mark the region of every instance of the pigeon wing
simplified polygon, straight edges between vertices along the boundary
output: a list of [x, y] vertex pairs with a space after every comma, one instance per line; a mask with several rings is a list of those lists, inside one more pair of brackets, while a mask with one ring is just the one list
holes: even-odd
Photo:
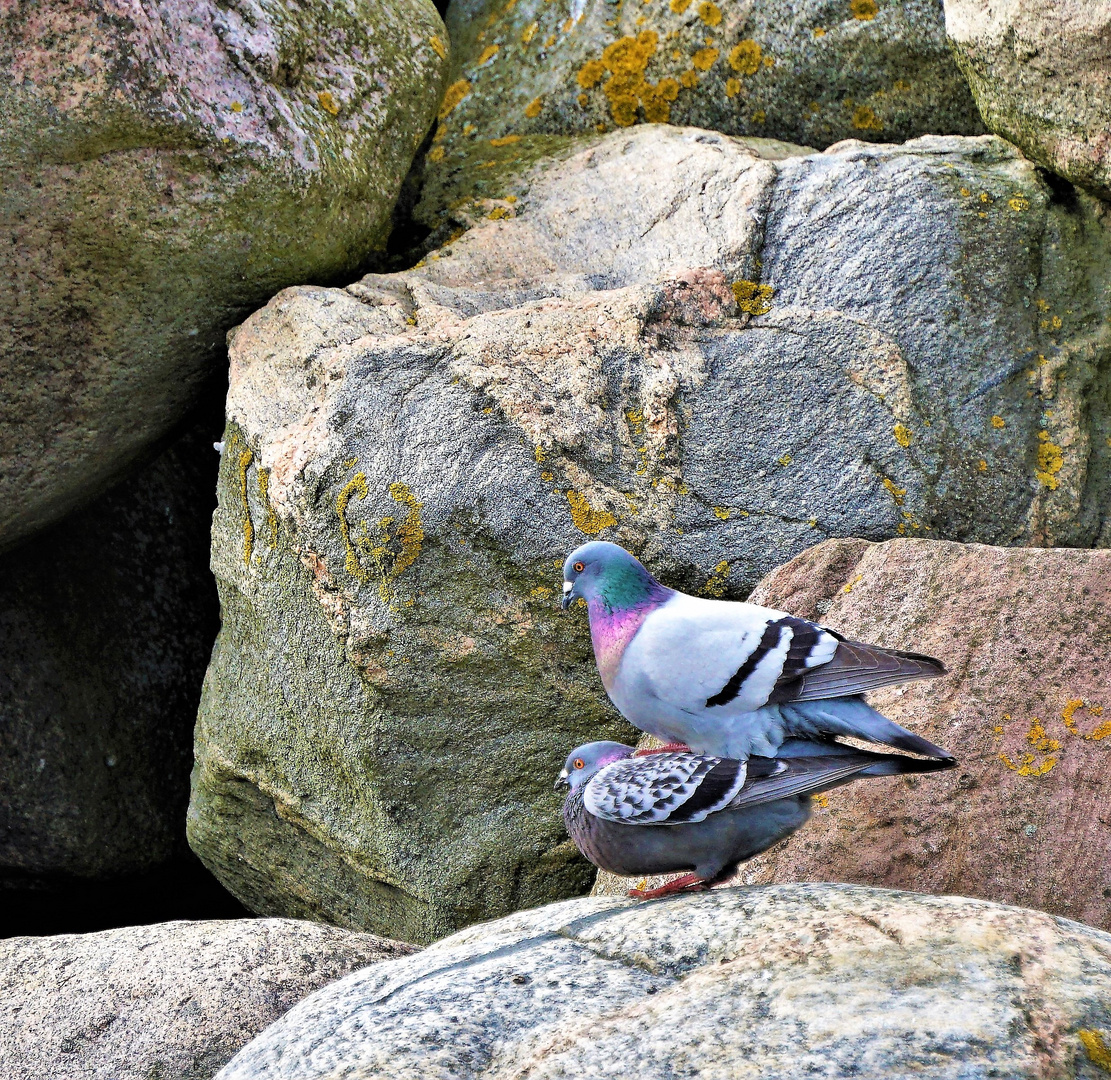
[[839, 640], [832, 659], [821, 665], [807, 669], [785, 667], [769, 699], [771, 704], [852, 696], [885, 686], [921, 679], [940, 677], [948, 672], [944, 664], [932, 657], [843, 639], [832, 631], [823, 630]]
[[583, 796], [584, 806], [593, 815], [604, 820], [635, 825], [658, 824], [684, 824], [702, 821], [711, 814], [729, 805], [746, 783], [746, 762], [685, 753], [666, 752], [624, 759], [604, 767], [585, 786]]

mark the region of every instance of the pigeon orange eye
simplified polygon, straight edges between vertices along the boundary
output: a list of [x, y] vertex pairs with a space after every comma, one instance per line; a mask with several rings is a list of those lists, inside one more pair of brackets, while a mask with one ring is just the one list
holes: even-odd
[[574, 769], [581, 769], [585, 767], [585, 762], [581, 759], [576, 759], [573, 763]]
[[585, 569], [583, 562], [577, 562], [573, 564], [573, 568], [575, 572], [580, 573]]

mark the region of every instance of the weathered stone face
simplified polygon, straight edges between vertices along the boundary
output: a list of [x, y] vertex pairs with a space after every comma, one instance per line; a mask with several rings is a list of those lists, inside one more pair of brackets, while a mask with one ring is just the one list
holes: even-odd
[[446, 17], [453, 44], [451, 85], [441, 110], [444, 158], [493, 139], [586, 133], [647, 122], [667, 122], [824, 147], [847, 137], [894, 143], [926, 134], [979, 134], [984, 131], [967, 87], [948, 50], [939, 4], [929, 2], [884, 3], [873, 0], [765, 0], [759, 4], [697, 2], [611, 4], [600, 0], [518, 0], [453, 0]]
[[667, 1077], [733, 1080], [812, 1075], [880, 1080], [911, 1076], [929, 1080], [997, 1076], [1028, 1080], [1067, 1075], [1099, 1080], [1111, 1040], [1111, 935], [1042, 913], [966, 899], [832, 885], [794, 885], [710, 893], [636, 905], [613, 899], [579, 899], [472, 928], [411, 957], [352, 974], [309, 996], [242, 1050], [219, 1074], [219, 1080], [323, 1080], [339, 1075], [440, 1080]]
[[166, 451], [93, 504], [0, 560], [0, 888], [63, 886], [79, 893], [82, 880], [152, 872], [183, 853], [193, 715], [219, 620], [216, 592], [208, 567], [207, 551], [217, 459], [211, 444], [220, 432], [220, 415], [210, 408]]
[[203, 381], [223, 359], [225, 331], [288, 283], [351, 276], [384, 241], [393, 201], [417, 145], [433, 118], [446, 66], [445, 31], [429, 0], [297, 4], [289, 0], [225, 3], [51, 0], [6, 11], [0, 51], [0, 207], [7, 235], [0, 274], [0, 548], [8, 546], [93, 498], [184, 415]]
[[357, 969], [410, 953], [408, 946], [369, 935], [287, 920], [245, 920], [185, 922], [122, 928], [94, 934], [12, 938], [0, 942], [0, 1044], [5, 1080], [42, 1080], [45, 1076], [74, 1080], [208, 1080], [243, 1045], [310, 992]]
[[[817, 799], [810, 823], [788, 842], [742, 866], [738, 880], [746, 884], [827, 879], [952, 893], [1029, 906], [1111, 929], [1111, 866], [1096, 853], [1105, 851], [1111, 788], [1111, 704], [1105, 659], [1111, 648], [1111, 550], [1013, 549], [922, 540], [896, 540], [877, 545], [860, 540], [835, 540], [811, 548], [760, 581], [750, 599], [815, 620], [851, 638], [938, 656], [951, 672], [943, 679], [872, 693], [868, 700], [885, 715], [953, 751], [959, 767], [925, 782], [913, 777], [860, 782]], [[624, 895], [631, 882], [599, 874], [600, 893]]]
[[1026, 155], [1070, 181], [1111, 200], [1111, 8], [1105, 3], [1082, 0], [1059, 0], [1051, 4], [1017, 0], [1002, 4], [978, 0], [945, 0], [945, 22], [957, 61], [966, 77], [987, 127], [1020, 147]]
[[235, 894], [259, 911], [318, 916], [414, 940], [582, 888], [590, 875], [563, 835], [551, 782], [569, 748], [588, 739], [630, 735], [603, 702], [581, 613], [561, 620], [557, 612], [561, 558], [587, 536], [605, 536], [634, 550], [669, 584], [710, 595], [743, 596], [761, 575], [826, 536], [930, 535], [1005, 544], [1106, 544], [1107, 462], [1106, 236], [1091, 199], [1059, 207], [1030, 165], [997, 139], [923, 139], [899, 148], [847, 144], [813, 156], [705, 132], [656, 126], [618, 134], [507, 181], [502, 198], [470, 206], [480, 225], [411, 272], [366, 278], [346, 290], [288, 289], [235, 332], [213, 557], [224, 615], [199, 714], [190, 834], [193, 847]]

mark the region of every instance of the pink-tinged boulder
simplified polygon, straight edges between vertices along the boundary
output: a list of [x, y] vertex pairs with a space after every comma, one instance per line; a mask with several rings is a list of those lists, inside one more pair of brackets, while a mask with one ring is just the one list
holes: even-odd
[[1105, 199], [1111, 198], [1111, 4], [1090, 0], [945, 0], [946, 27], [956, 59], [968, 81], [986, 127], [1019, 146], [1026, 156]]
[[0, 6], [0, 310], [0, 549], [93, 499], [186, 413], [203, 381], [223, 361], [225, 331], [282, 287], [308, 280], [349, 279], [385, 241], [394, 201], [413, 154], [434, 116], [446, 67], [445, 30], [430, 0], [299, 2], [292, 0], [46, 0]]
[[[742, 867], [737, 884], [830, 880], [971, 896], [1035, 908], [1107, 928], [1111, 920], [1111, 660], [1111, 550], [1005, 548], [919, 539], [873, 543], [853, 538], [819, 543], [764, 577], [750, 599], [822, 622], [848, 637], [943, 658], [951, 673], [942, 679], [871, 693], [868, 700], [892, 719], [954, 752], [960, 765], [946, 774], [861, 782], [816, 798], [812, 820], [793, 838]], [[630, 881], [603, 874], [596, 892], [611, 893], [627, 890]]]

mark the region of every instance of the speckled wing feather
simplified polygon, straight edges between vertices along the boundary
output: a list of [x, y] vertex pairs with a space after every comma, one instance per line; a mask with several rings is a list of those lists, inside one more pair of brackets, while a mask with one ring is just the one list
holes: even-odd
[[627, 758], [604, 767], [585, 785], [583, 796], [584, 805], [588, 812], [601, 819], [630, 824], [681, 824], [698, 822], [730, 804], [745, 784], [747, 770], [745, 762], [683, 753], [657, 753], [635, 758]]

